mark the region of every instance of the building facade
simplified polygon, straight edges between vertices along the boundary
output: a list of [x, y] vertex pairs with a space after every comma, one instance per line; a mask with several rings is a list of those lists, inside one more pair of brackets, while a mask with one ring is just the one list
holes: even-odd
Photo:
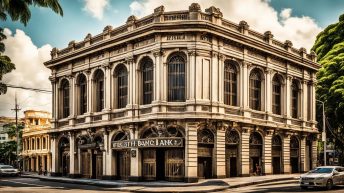
[[7, 133], [8, 133], [8, 127], [12, 125], [13, 124], [15, 124], [15, 118], [11, 117], [0, 117], [0, 143], [6, 142], [12, 140], [10, 139], [9, 138], [9, 137]]
[[23, 171], [28, 172], [51, 172], [51, 159], [50, 142], [50, 138], [48, 133], [51, 128], [50, 118], [51, 120], [51, 113], [43, 111], [28, 110], [24, 112], [25, 126], [23, 130], [22, 141], [22, 150], [21, 154], [23, 163]]
[[219, 8], [211, 7], [202, 12], [198, 4], [194, 3], [185, 11], [165, 12], [163, 6], [154, 9], [154, 13], [140, 19], [130, 15], [125, 24], [114, 29], [110, 26], [106, 26], [101, 34], [93, 36], [89, 33], [82, 42], [71, 41], [66, 49], [59, 50], [54, 48], [51, 53], [52, 58], [44, 64], [52, 71], [51, 81], [53, 88], [53, 108], [52, 129], [50, 133], [52, 156], [52, 175], [64, 175], [72, 177], [135, 180], [161, 180], [194, 182], [201, 178], [219, 178], [237, 176], [247, 176], [255, 174], [258, 166], [263, 174], [303, 172], [315, 167], [317, 158], [316, 143], [318, 132], [315, 119], [315, 95], [316, 73], [319, 68], [314, 51], [308, 54], [304, 48], [296, 49], [288, 39], [283, 43], [274, 39], [272, 33], [268, 31], [262, 34], [250, 29], [245, 21], [235, 24], [223, 18]]

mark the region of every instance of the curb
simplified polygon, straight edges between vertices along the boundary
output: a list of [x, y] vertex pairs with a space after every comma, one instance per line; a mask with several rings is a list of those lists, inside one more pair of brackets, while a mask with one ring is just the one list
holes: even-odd
[[[263, 180], [252, 182], [245, 183], [234, 185], [216, 185], [221, 187], [214, 187], [213, 189], [201, 190], [193, 190], [173, 191], [169, 190], [167, 191], [157, 190], [155, 191], [150, 188], [169, 187], [204, 187], [207, 185], [202, 185], [202, 183], [198, 184], [193, 184], [182, 186], [177, 186], [169, 185], [171, 186], [151, 185], [144, 185], [144, 186], [140, 184], [111, 184], [94, 182], [75, 180], [77, 181], [71, 180], [60, 179], [52, 178], [48, 178], [37, 176], [26, 175], [22, 175], [21, 177], [26, 178], [31, 178], [38, 179], [42, 181], [50, 181], [64, 183], [79, 184], [86, 185], [99, 186], [97, 187], [119, 188], [117, 189], [113, 189], [113, 191], [117, 191], [138, 192], [146, 193], [151, 192], [155, 192], [176, 193], [180, 192], [191, 193], [202, 193], [222, 191], [227, 189], [240, 188], [238, 187], [250, 186], [260, 184], [268, 183], [272, 182], [281, 181], [296, 180], [296, 178], [294, 177], [290, 177], [275, 179], [271, 179]], [[134, 187], [132, 186], [136, 186], [143, 187], [138, 189], [134, 189], [126, 188], [127, 187]], [[213, 185], [208, 185], [211, 186]]]

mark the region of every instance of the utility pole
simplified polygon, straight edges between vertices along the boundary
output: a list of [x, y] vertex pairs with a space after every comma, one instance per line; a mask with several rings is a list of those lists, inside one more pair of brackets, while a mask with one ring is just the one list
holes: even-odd
[[16, 119], [16, 142], [17, 144], [16, 153], [17, 158], [16, 162], [17, 160], [17, 165], [18, 169], [20, 169], [19, 158], [19, 137], [18, 122], [18, 111], [22, 109], [19, 109], [19, 105], [17, 103], [17, 96], [15, 92], [15, 108], [11, 110], [14, 110], [15, 111]]

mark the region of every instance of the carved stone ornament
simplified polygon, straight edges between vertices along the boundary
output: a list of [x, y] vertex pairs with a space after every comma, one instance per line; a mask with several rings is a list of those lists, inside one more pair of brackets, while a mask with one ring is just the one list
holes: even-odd
[[90, 33], [88, 33], [85, 38], [84, 40], [87, 41], [91, 40], [92, 36]]
[[205, 10], [205, 12], [213, 15], [219, 17], [223, 17], [223, 15], [219, 8], [217, 8], [213, 6], [210, 7]]
[[201, 11], [201, 8], [199, 4], [197, 3], [192, 3], [189, 7], [189, 11], [192, 12], [197, 12]]
[[240, 140], [240, 138], [239, 134], [236, 130], [232, 129], [231, 130], [227, 130], [226, 134], [225, 138], [226, 136], [226, 144], [239, 144]]
[[267, 41], [273, 38], [275, 36], [270, 32], [272, 31], [267, 31], [264, 33], [264, 37], [266, 41]]
[[108, 26], [104, 27], [103, 32], [109, 32], [114, 28], [110, 25], [106, 25]]
[[299, 148], [299, 141], [296, 136], [292, 136], [290, 140], [290, 148], [297, 149]]
[[138, 18], [134, 15], [132, 15], [128, 17], [127, 22], [127, 23], [131, 23], [136, 21], [137, 19]]
[[272, 137], [272, 146], [282, 146], [282, 142], [281, 138], [277, 135], [276, 135]]
[[166, 127], [162, 125], [157, 125], [159, 126], [153, 126], [146, 128], [144, 132], [142, 133], [141, 138], [150, 138], [167, 137], [184, 137], [184, 134], [181, 127], [179, 126], [170, 126]]
[[165, 9], [164, 6], [160, 6], [156, 8], [155, 7], [154, 12], [156, 14], [160, 14], [164, 13]]
[[256, 132], [254, 132], [250, 135], [249, 144], [252, 145], [262, 145], [263, 143], [262, 138], [260, 134]]
[[249, 28], [249, 26], [247, 22], [245, 21], [240, 21], [239, 24], [239, 28], [240, 32], [242, 30], [248, 30]]
[[289, 48], [290, 48], [294, 45], [293, 44], [290, 40], [286, 40], [284, 44], [286, 49]]
[[199, 130], [197, 134], [197, 139], [198, 143], [205, 144], [214, 144], [214, 135], [209, 129], [205, 128], [200, 130]]
[[130, 138], [130, 136], [129, 132], [121, 130], [122, 131], [118, 131], [113, 137], [112, 141], [116, 141], [129, 140]]

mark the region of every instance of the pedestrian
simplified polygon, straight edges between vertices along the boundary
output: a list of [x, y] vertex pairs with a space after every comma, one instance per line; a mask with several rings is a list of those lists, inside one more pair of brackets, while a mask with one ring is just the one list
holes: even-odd
[[261, 175], [261, 168], [257, 162], [256, 167], [256, 175]]

